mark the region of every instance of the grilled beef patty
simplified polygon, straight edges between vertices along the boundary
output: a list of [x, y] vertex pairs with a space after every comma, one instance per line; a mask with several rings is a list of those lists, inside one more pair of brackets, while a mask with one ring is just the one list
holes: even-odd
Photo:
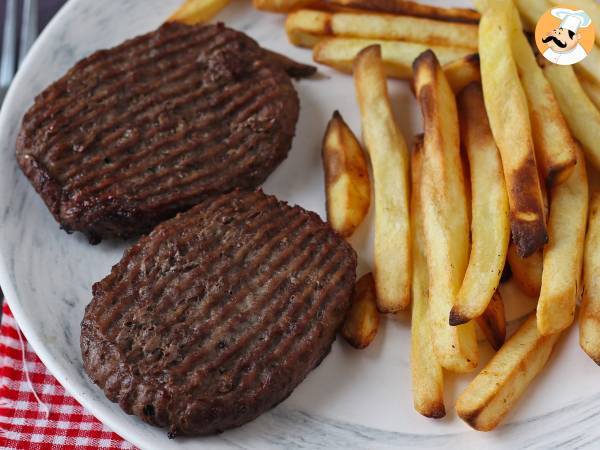
[[93, 286], [93, 301], [87, 306], [82, 324], [81, 343], [84, 367], [91, 379], [102, 388], [109, 399], [149, 423], [169, 429], [171, 435], [211, 434], [244, 424], [281, 402], [329, 352], [347, 309], [355, 278], [356, 256], [352, 248], [315, 214], [296, 206], [292, 207], [260, 192], [242, 192], [237, 190], [202, 203], [161, 224], [127, 251], [108, 276]]
[[127, 41], [113, 49], [99, 51], [81, 61], [39, 95], [24, 117], [17, 143], [17, 157], [19, 164], [56, 219], [66, 231], [83, 231], [94, 243], [105, 237], [126, 238], [150, 231], [156, 224], [194, 205], [208, 196], [241, 188], [252, 189], [261, 184], [286, 156], [291, 144], [299, 111], [298, 97], [285, 69], [296, 75], [310, 75], [311, 69], [264, 50], [250, 37], [221, 25], [191, 26], [169, 22], [154, 31]]

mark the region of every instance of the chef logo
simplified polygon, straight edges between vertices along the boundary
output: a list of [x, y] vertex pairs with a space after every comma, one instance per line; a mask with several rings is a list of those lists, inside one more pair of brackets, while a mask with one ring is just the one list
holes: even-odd
[[584, 59], [594, 46], [594, 29], [590, 17], [585, 11], [573, 9], [566, 7], [557, 7], [546, 12], [538, 21], [535, 32], [536, 45], [545, 58], [550, 62], [561, 65], [569, 65], [577, 63]]

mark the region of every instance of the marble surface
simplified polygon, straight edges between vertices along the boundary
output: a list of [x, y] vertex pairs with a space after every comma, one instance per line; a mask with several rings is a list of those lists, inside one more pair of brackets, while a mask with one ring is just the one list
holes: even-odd
[[[554, 357], [501, 427], [488, 434], [474, 432], [456, 417], [451, 406], [470, 377], [448, 377], [446, 397], [448, 417], [435, 422], [417, 415], [412, 408], [409, 362], [409, 323], [406, 316], [385, 319], [374, 343], [366, 350], [358, 352], [338, 340], [330, 356], [304, 381], [288, 400], [250, 424], [214, 437], [168, 440], [165, 431], [145, 425], [105, 399], [101, 391], [90, 382], [83, 372], [79, 348], [79, 327], [85, 305], [91, 300], [91, 284], [106, 275], [121, 255], [126, 243], [105, 242], [92, 248], [82, 236], [63, 233], [18, 168], [14, 156], [14, 142], [21, 118], [36, 93], [62, 74], [72, 64], [95, 49], [111, 46], [159, 25], [180, 0], [71, 0], [47, 27], [29, 55], [12, 86], [0, 115], [0, 284], [25, 335], [52, 373], [83, 405], [122, 436], [143, 448], [179, 449], [190, 448], [393, 448], [418, 447], [505, 448], [592, 447], [600, 438], [600, 397], [599, 368], [578, 348], [576, 326], [561, 340]], [[320, 67], [320, 78], [297, 83], [302, 109], [292, 153], [263, 186], [266, 191], [324, 215], [323, 176], [320, 159], [320, 144], [326, 123], [333, 110], [338, 108], [358, 135], [360, 129], [358, 112], [351, 78]], [[255, 13], [246, 2], [235, 0], [218, 18], [248, 33], [265, 46], [307, 63], [312, 59], [309, 51], [289, 46], [283, 31], [283, 16]], [[420, 114], [406, 83], [390, 81], [390, 92], [401, 127], [410, 142], [421, 126]], [[371, 264], [372, 214], [351, 240], [361, 256], [359, 271], [364, 273]], [[510, 294], [510, 286], [505, 288], [512, 319], [524, 314], [533, 304]], [[486, 344], [481, 349], [489, 356]]]

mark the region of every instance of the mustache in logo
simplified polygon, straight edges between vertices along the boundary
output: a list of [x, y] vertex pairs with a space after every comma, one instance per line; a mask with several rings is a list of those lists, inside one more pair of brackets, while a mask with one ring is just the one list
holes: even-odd
[[543, 44], [544, 43], [547, 43], [551, 41], [553, 41], [557, 46], [561, 48], [564, 48], [568, 45], [557, 38], [554, 36], [549, 36], [547, 37], [542, 39]]

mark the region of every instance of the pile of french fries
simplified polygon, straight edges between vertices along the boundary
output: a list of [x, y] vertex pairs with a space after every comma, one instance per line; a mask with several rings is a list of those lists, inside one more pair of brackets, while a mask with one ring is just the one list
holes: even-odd
[[[582, 297], [579, 319], [580, 347], [600, 366], [600, 193], [589, 187], [587, 169], [600, 171], [600, 31], [596, 34], [596, 47], [583, 62], [572, 67], [554, 65], [541, 58], [525, 33], [556, 0], [474, 0], [476, 10], [434, 7], [404, 0], [253, 0], [257, 9], [288, 14], [284, 26], [291, 44], [312, 48], [314, 61], [353, 75], [365, 149], [336, 110], [328, 126], [322, 145], [328, 221], [344, 238], [352, 235], [369, 211], [373, 185], [375, 224], [374, 269], [357, 282], [350, 309], [341, 333], [355, 348], [365, 348], [376, 336], [381, 313], [394, 313], [411, 308], [413, 406], [422, 415], [436, 419], [445, 416], [444, 372], [468, 373], [479, 366], [479, 347], [475, 331], [478, 326], [496, 352], [459, 397], [455, 407], [459, 416], [473, 428], [486, 432], [496, 427], [547, 363], [560, 336], [573, 323], [578, 300]], [[423, 114], [423, 134], [415, 137], [412, 151], [396, 124], [387, 88], [388, 76], [408, 80]], [[538, 299], [536, 309], [507, 340], [504, 304], [498, 289], [507, 266], [521, 291]], [[188, 8], [194, 22], [209, 20], [227, 0], [201, 0], [203, 7]], [[593, 0], [571, 0], [595, 18], [600, 26], [600, 6]]]

